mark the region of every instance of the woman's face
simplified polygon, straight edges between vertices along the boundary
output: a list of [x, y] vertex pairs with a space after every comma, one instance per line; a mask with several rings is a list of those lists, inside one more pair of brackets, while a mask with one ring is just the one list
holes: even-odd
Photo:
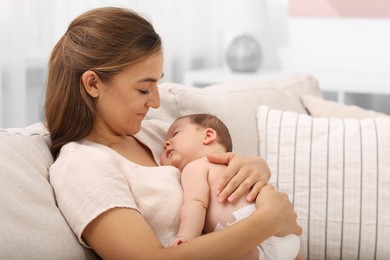
[[160, 106], [160, 99], [157, 84], [163, 75], [163, 53], [158, 53], [130, 67], [114, 77], [111, 81], [104, 83], [98, 80], [98, 96], [95, 100], [96, 117], [95, 119], [94, 130], [101, 130], [96, 128], [104, 128], [116, 135], [135, 135], [140, 129], [142, 120], [144, 119], [150, 107], [157, 108]]

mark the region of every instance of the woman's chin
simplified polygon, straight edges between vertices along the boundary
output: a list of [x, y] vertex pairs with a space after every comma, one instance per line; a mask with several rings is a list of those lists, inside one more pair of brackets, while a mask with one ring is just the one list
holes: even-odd
[[137, 134], [141, 129], [141, 124], [140, 124], [136, 126], [134, 125], [133, 124], [131, 128], [127, 130], [127, 135], [131, 135], [130, 136]]

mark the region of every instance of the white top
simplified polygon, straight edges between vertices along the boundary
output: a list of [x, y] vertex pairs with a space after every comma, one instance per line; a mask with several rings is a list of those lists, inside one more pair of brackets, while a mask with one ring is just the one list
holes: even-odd
[[[58, 206], [81, 243], [88, 247], [81, 237], [83, 230], [91, 221], [104, 212], [115, 207], [120, 207], [136, 209], [146, 220], [155, 232], [164, 247], [176, 237], [180, 221], [180, 212], [183, 200], [183, 194], [180, 182], [180, 172], [175, 168], [170, 166], [148, 167], [138, 165], [126, 159], [109, 147], [85, 140], [76, 142], [71, 142], [62, 147], [59, 157], [50, 168], [50, 181], [54, 189]], [[157, 164], [162, 151], [162, 145], [168, 126], [165, 122], [154, 120], [144, 120], [141, 131], [135, 136], [138, 140], [150, 148]]]

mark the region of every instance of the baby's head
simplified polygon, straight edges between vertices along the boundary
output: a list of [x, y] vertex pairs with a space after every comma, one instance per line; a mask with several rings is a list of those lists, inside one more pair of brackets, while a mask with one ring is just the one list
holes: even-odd
[[192, 114], [177, 118], [172, 124], [168, 130], [166, 140], [164, 143], [164, 148], [165, 150], [161, 157], [161, 163], [164, 165], [172, 165], [180, 169], [189, 162], [199, 158], [210, 152], [232, 152], [232, 140], [228, 129], [224, 123], [221, 120], [214, 116], [209, 114]]
[[174, 123], [179, 120], [182, 119], [188, 118], [190, 123], [194, 125], [198, 126], [204, 129], [210, 128], [215, 130], [217, 134], [217, 136], [216, 141], [223, 146], [226, 150], [225, 152], [231, 152], [232, 150], [232, 139], [229, 131], [225, 124], [217, 117], [213, 115], [204, 113], [199, 113], [201, 114], [192, 114], [183, 116], [176, 119]]

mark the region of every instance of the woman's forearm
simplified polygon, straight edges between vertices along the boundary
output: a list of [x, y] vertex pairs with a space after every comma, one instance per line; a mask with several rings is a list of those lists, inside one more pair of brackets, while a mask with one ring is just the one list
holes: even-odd
[[222, 230], [198, 237], [191, 240], [176, 247], [177, 251], [170, 251], [170, 259], [237, 259], [241, 258], [263, 241], [273, 235], [272, 220], [267, 212], [258, 209], [257, 211], [248, 217]]
[[271, 185], [266, 185], [259, 194], [256, 203], [257, 208], [255, 212], [246, 218], [220, 231], [211, 233], [191, 240], [177, 247], [183, 250], [183, 252], [176, 252], [185, 254], [180, 256], [187, 259], [238, 259], [242, 257], [272, 235], [279, 236], [284, 236], [290, 234], [300, 235], [302, 231], [301, 227], [297, 223], [297, 216], [290, 201], [285, 193], [278, 192]]
[[223, 230], [215, 232], [195, 238], [177, 246], [164, 248], [161, 244], [152, 230], [139, 213], [134, 210], [117, 208], [104, 213], [90, 223], [83, 233], [83, 237], [92, 248], [104, 259], [176, 259], [180, 260], [185, 259], [239, 259], [267, 238], [272, 235], [271, 220], [269, 212], [266, 212], [259, 209], [247, 218]]

